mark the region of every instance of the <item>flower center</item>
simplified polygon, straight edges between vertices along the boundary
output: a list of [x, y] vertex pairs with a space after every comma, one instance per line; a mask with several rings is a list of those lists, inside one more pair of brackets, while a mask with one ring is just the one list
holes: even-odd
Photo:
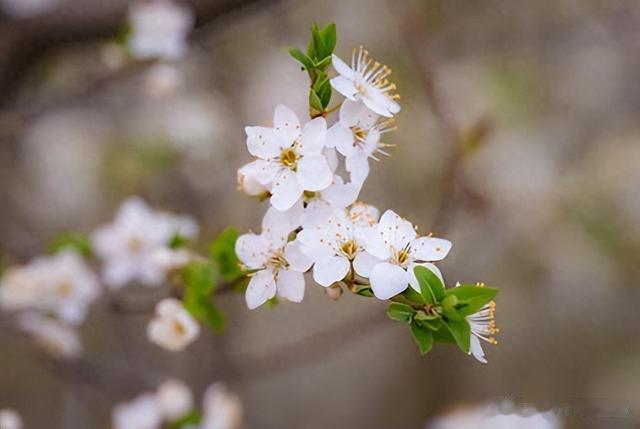
[[141, 251], [142, 250], [144, 246], [144, 242], [139, 238], [134, 236], [134, 237], [129, 238], [129, 239], [126, 244], [128, 250], [133, 253], [137, 253]]
[[184, 324], [177, 320], [176, 319], [173, 323], [173, 329], [175, 333], [179, 336], [184, 336], [186, 333], [186, 329], [184, 325]]
[[304, 202], [308, 202], [313, 200], [319, 197], [319, 193], [305, 190], [303, 193], [303, 200]]
[[271, 255], [268, 259], [266, 265], [272, 268], [277, 269], [287, 268], [289, 265], [284, 256], [283, 251], [279, 250]]
[[350, 240], [343, 242], [340, 247], [340, 249], [345, 256], [351, 260], [355, 258], [358, 248], [358, 247], [354, 241], [355, 240]]
[[368, 134], [368, 130], [358, 126], [353, 126], [351, 128], [354, 138], [358, 141], [363, 142], [366, 138]]
[[73, 285], [67, 280], [63, 280], [57, 284], [57, 292], [60, 296], [64, 298], [69, 296], [71, 293], [73, 289]]
[[407, 263], [408, 262], [410, 253], [408, 248], [406, 248], [399, 251], [397, 251], [395, 257], [396, 260], [399, 265], [403, 265]]
[[290, 146], [290, 148], [283, 149], [280, 155], [279, 160], [281, 164], [285, 167], [295, 171], [299, 157], [294, 148]]

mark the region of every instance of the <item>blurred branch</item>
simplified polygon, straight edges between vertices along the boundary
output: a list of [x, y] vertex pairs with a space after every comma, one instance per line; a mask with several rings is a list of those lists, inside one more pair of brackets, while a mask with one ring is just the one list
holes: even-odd
[[[413, 7], [414, 1], [400, 15], [398, 26], [410, 52], [409, 58], [412, 58], [418, 71], [417, 77], [420, 82], [446, 148], [446, 152], [439, 189], [439, 195], [435, 205], [435, 213], [432, 225], [432, 230], [441, 233], [449, 227], [453, 219], [460, 195], [468, 195], [477, 200], [480, 196], [464, 181], [462, 170], [465, 152], [464, 150], [465, 136], [463, 129], [457, 122], [445, 93], [438, 78], [438, 66], [436, 58], [430, 48], [429, 44], [424, 42], [429, 38], [419, 21], [420, 11]], [[487, 123], [484, 119], [479, 124]]]

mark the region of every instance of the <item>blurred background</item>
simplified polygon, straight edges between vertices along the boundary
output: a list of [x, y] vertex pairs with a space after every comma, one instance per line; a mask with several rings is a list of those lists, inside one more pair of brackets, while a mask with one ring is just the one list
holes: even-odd
[[545, 410], [557, 408], [571, 428], [631, 428], [640, 421], [640, 287], [640, 3], [634, 0], [473, 1], [455, 0], [325, 0], [321, 1], [191, 0], [195, 21], [186, 56], [169, 63], [133, 60], [122, 55], [116, 45], [127, 17], [127, 0], [0, 0], [0, 254], [3, 265], [26, 261], [44, 252], [48, 241], [62, 230], [89, 231], [110, 219], [122, 199], [139, 194], [157, 207], [196, 216], [208, 240], [227, 226], [256, 230], [266, 206], [236, 191], [236, 169], [250, 160], [245, 145], [244, 125], [269, 124], [275, 104], [285, 103], [304, 117], [307, 110], [307, 77], [287, 54], [286, 47], [306, 45], [312, 22], [338, 24], [338, 56], [349, 58], [352, 48], [364, 44], [375, 58], [391, 66], [402, 98], [397, 130], [385, 140], [396, 144], [391, 157], [375, 164], [360, 198], [383, 209], [392, 208], [422, 228], [454, 241], [453, 253], [440, 265], [449, 283], [483, 281], [502, 290], [498, 298], [499, 346], [488, 346], [489, 365], [482, 365], [452, 347], [438, 347], [421, 359], [405, 326], [386, 320], [384, 303], [350, 295], [334, 302], [326, 298], [322, 288], [309, 282], [304, 302], [248, 311], [241, 296], [224, 296], [220, 303], [230, 322], [223, 336], [205, 332], [195, 344], [177, 356], [147, 342], [145, 331], [153, 303], [167, 293], [162, 289], [128, 291], [139, 310], [116, 312], [103, 302], [96, 304], [82, 330], [87, 366], [47, 362], [26, 338], [0, 330], [0, 406], [19, 410], [28, 428], [107, 428], [113, 403], [123, 401], [171, 376], [183, 379], [199, 393], [212, 381], [225, 381], [244, 403], [246, 427], [263, 429], [368, 428], [420, 428], [433, 416], [464, 405], [507, 400]]

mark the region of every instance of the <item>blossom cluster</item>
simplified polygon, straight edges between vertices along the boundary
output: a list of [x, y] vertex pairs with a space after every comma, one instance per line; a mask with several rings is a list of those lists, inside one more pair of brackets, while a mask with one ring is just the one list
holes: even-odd
[[462, 408], [446, 415], [440, 416], [435, 418], [427, 425], [426, 429], [510, 429], [514, 428], [523, 429], [559, 429], [563, 427], [562, 421], [554, 411], [542, 412], [529, 408], [522, 410], [516, 410], [512, 403], [507, 402], [503, 404], [490, 404], [466, 408]]
[[[82, 344], [78, 336], [77, 329], [84, 321], [91, 305], [103, 294], [112, 294], [127, 285], [134, 283], [152, 287], [161, 285], [170, 273], [188, 264], [192, 257], [186, 249], [173, 246], [172, 241], [194, 239], [198, 232], [198, 225], [190, 218], [152, 210], [141, 198], [133, 197], [122, 204], [113, 222], [97, 229], [91, 236], [88, 246], [101, 266], [99, 275], [95, 273], [92, 265], [75, 246], [65, 245], [54, 255], [38, 257], [26, 264], [10, 267], [4, 273], [0, 281], [0, 309], [17, 314], [16, 320], [19, 328], [31, 335], [46, 351], [59, 358], [76, 358], [82, 353]], [[174, 299], [158, 303], [156, 315], [149, 326], [149, 338], [157, 344], [170, 350], [180, 350], [195, 339], [200, 331], [198, 325], [188, 312]]]
[[133, 428], [148, 429], [159, 429], [163, 427], [187, 427], [197, 429], [239, 429], [242, 424], [242, 407], [238, 398], [227, 390], [223, 384], [215, 383], [208, 387], [204, 395], [201, 411], [196, 408], [192, 392], [185, 384], [177, 380], [171, 379], [161, 384], [155, 391], [143, 393], [128, 402], [119, 404], [113, 409], [112, 416], [113, 429], [129, 429]]
[[[245, 295], [247, 307], [254, 309], [275, 298], [301, 303], [305, 290], [305, 272], [311, 270], [314, 281], [327, 288], [330, 297], [339, 297], [343, 287], [362, 295], [369, 293], [381, 300], [393, 300], [410, 288], [420, 295], [422, 288], [415, 274], [416, 266], [428, 270], [444, 284], [442, 274], [436, 264], [450, 253], [452, 243], [445, 239], [419, 234], [413, 224], [392, 210], [387, 210], [380, 216], [378, 208], [357, 200], [370, 171], [370, 161], [389, 154], [388, 149], [392, 145], [381, 141], [385, 133], [395, 130], [394, 118], [401, 110], [395, 85], [387, 80], [392, 70], [370, 58], [367, 50], [361, 47], [353, 50], [350, 66], [333, 53], [329, 58], [337, 74], [329, 80], [331, 87], [345, 98], [339, 107], [338, 117], [331, 125], [326, 120], [337, 107], [323, 110], [324, 103], [313, 102], [319, 91], [313, 92], [325, 74], [324, 59], [317, 62], [297, 50], [290, 51], [309, 73], [312, 83], [310, 120], [305, 123], [289, 108], [281, 104], [276, 106], [271, 126], [249, 126], [245, 128], [247, 149], [254, 159], [238, 170], [238, 188], [247, 194], [271, 202], [262, 221], [262, 232], [241, 235], [236, 242], [237, 256], [251, 277]], [[471, 330], [461, 348], [486, 363], [479, 338], [494, 343], [495, 326], [492, 303], [465, 317]], [[335, 42], [335, 34], [329, 35], [331, 27], [323, 30], [313, 27], [314, 37], [309, 52], [313, 55]], [[408, 323], [418, 311], [425, 324], [436, 317], [432, 306], [421, 307], [409, 306]], [[426, 333], [429, 344], [433, 341], [433, 333]], [[431, 323], [431, 329], [437, 331], [439, 326]], [[346, 171], [346, 178], [339, 174]]]

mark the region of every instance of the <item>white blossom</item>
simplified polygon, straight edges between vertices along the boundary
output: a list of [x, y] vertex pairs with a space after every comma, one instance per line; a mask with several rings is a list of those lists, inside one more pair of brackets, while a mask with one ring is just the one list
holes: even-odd
[[155, 310], [155, 316], [150, 322], [147, 328], [147, 334], [150, 341], [170, 351], [180, 351], [184, 349], [198, 337], [200, 332], [200, 328], [197, 322], [183, 306], [179, 300], [171, 298], [166, 298], [157, 304]]
[[31, 336], [38, 345], [46, 352], [54, 357], [62, 359], [73, 359], [79, 357], [82, 353], [83, 349], [81, 341], [76, 330], [72, 327], [62, 322], [34, 313], [26, 313], [18, 316], [17, 322], [19, 327]]
[[340, 75], [331, 79], [331, 84], [334, 89], [350, 100], [355, 101], [361, 100], [369, 109], [382, 116], [391, 117], [400, 111], [400, 105], [395, 101], [399, 96], [392, 94], [397, 87], [393, 84], [388, 82], [387, 78], [391, 72], [388, 67], [372, 60], [368, 56], [368, 52], [362, 46], [358, 50], [354, 49], [352, 56], [351, 67], [333, 54], [333, 66]]
[[304, 252], [314, 261], [313, 278], [318, 284], [327, 287], [343, 279], [354, 269], [356, 273], [366, 277], [371, 270], [372, 265], [380, 261], [365, 252], [361, 239], [361, 232], [368, 227], [357, 226], [348, 215], [345, 210], [336, 210], [326, 221], [311, 228], [305, 228], [298, 235], [297, 239], [300, 243]]
[[20, 416], [15, 410], [11, 409], [0, 409], [0, 429], [23, 429], [23, 422]]
[[561, 421], [558, 416], [551, 412], [538, 412], [532, 409], [526, 409], [520, 414], [515, 412], [512, 405], [507, 404], [507, 406], [488, 405], [479, 407], [464, 408], [447, 415], [435, 418], [427, 425], [426, 429], [560, 429], [562, 426]]
[[84, 320], [88, 307], [100, 296], [100, 289], [97, 278], [85, 263], [80, 255], [72, 251], [64, 251], [55, 255], [37, 258], [25, 266], [11, 268], [8, 273], [4, 276], [0, 286], [0, 305], [4, 308], [15, 310], [33, 309], [52, 314], [67, 323], [78, 324]]
[[256, 272], [252, 274], [245, 296], [247, 305], [251, 310], [256, 308], [277, 295], [282, 298], [295, 302], [301, 302], [304, 296], [305, 282], [303, 273], [311, 267], [311, 261], [302, 251], [298, 242], [287, 242], [289, 234], [293, 229], [288, 214], [270, 208], [265, 215], [262, 226], [262, 233], [258, 235], [253, 233], [245, 234], [238, 238], [235, 249], [238, 257], [245, 267]]
[[451, 248], [451, 242], [443, 239], [429, 237], [418, 237], [412, 224], [391, 210], [387, 210], [382, 216], [379, 223], [366, 235], [365, 244], [365, 250], [380, 261], [372, 266], [370, 273], [364, 273], [364, 277], [369, 277], [373, 293], [377, 298], [386, 300], [404, 291], [410, 284], [415, 290], [420, 291], [419, 285], [412, 270], [417, 265], [421, 265], [433, 271], [441, 277], [439, 270], [429, 262], [440, 261], [446, 257]]
[[330, 186], [324, 190], [315, 192], [305, 191], [299, 201], [288, 211], [291, 215], [293, 219], [299, 219], [299, 222], [295, 222], [295, 226], [301, 226], [304, 228], [311, 228], [326, 221], [332, 214], [335, 210], [342, 210], [353, 203], [357, 199], [361, 186], [353, 183], [344, 183], [340, 176], [335, 175]]
[[246, 166], [243, 175], [253, 178], [259, 183], [270, 188], [272, 205], [282, 211], [289, 209], [299, 200], [304, 191], [322, 191], [332, 183], [333, 173], [325, 155], [326, 121], [321, 116], [308, 122], [301, 128], [300, 122], [295, 113], [285, 106], [279, 104], [274, 111], [273, 128], [255, 126], [246, 128], [248, 150], [257, 159]]
[[206, 390], [203, 402], [203, 415], [200, 429], [240, 429], [242, 426], [242, 407], [238, 398], [234, 395], [228, 392], [225, 386], [220, 383], [215, 383]]
[[495, 311], [496, 305], [495, 301], [491, 301], [475, 313], [466, 317], [471, 329], [470, 350], [469, 354], [472, 354], [476, 359], [482, 363], [487, 363], [481, 341], [485, 341], [491, 344], [497, 344], [495, 334], [499, 331], [496, 324], [495, 317]]
[[160, 410], [165, 420], [170, 422], [175, 421], [189, 413], [193, 409], [194, 403], [192, 392], [185, 384], [177, 380], [171, 379], [162, 383], [156, 391], [156, 395]]
[[259, 197], [270, 195], [270, 187], [262, 184], [258, 181], [257, 176], [259, 173], [255, 171], [253, 163], [249, 163], [239, 169], [238, 168], [237, 177], [238, 190], [250, 196]]
[[129, 16], [132, 32], [128, 40], [128, 47], [133, 56], [140, 59], [149, 59], [156, 58], [172, 60], [182, 57], [187, 52], [187, 35], [192, 28], [194, 19], [191, 10], [170, 0], [152, 0], [132, 4], [129, 10]]
[[102, 277], [105, 283], [112, 288], [119, 288], [134, 280], [149, 286], [156, 286], [164, 281], [169, 268], [175, 268], [186, 262], [183, 251], [170, 249], [169, 245], [172, 238], [177, 235], [187, 238], [194, 238], [198, 231], [197, 224], [190, 218], [151, 210], [142, 199], [134, 197], [127, 200], [121, 205], [114, 222], [101, 228], [94, 233], [92, 239], [95, 252], [103, 261]]
[[114, 429], [159, 429], [162, 423], [162, 414], [159, 402], [155, 394], [151, 393], [146, 393], [138, 396], [130, 402], [117, 405], [114, 409], [112, 415], [112, 421]]
[[381, 137], [384, 133], [395, 130], [392, 118], [381, 118], [369, 109], [360, 101], [356, 102], [346, 99], [341, 106], [339, 113], [339, 119], [329, 130], [327, 136], [327, 145], [336, 148], [345, 158], [345, 169], [350, 173], [352, 181], [362, 183], [367, 177], [369, 173], [369, 158], [377, 160], [377, 154], [389, 155], [384, 149], [390, 145], [381, 142]]

